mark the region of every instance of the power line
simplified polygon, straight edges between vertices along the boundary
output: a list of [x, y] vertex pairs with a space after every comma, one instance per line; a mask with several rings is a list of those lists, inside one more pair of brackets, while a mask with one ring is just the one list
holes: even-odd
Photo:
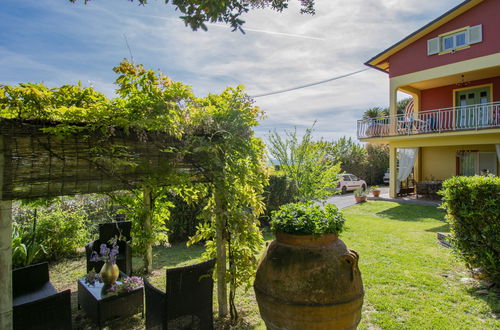
[[303, 85], [286, 89], [260, 94], [252, 96], [250, 97], [255, 98], [262, 97], [271, 95], [283, 93], [296, 90], [313, 86], [317, 85], [336, 80], [350, 76], [369, 70], [369, 68], [365, 68], [365, 69], [360, 70], [339, 76], [338, 76], [324, 80]]
[[131, 62], [134, 63], [134, 60], [132, 52], [127, 39], [126, 35], [123, 32], [123, 36], [125, 40], [126, 46], [127, 47], [131, 58]]

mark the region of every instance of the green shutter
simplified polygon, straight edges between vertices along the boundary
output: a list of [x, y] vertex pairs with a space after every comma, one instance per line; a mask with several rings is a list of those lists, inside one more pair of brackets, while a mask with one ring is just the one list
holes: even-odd
[[482, 25], [475, 25], [477, 26], [473, 26], [468, 29], [469, 44], [473, 44], [477, 43], [482, 42]]

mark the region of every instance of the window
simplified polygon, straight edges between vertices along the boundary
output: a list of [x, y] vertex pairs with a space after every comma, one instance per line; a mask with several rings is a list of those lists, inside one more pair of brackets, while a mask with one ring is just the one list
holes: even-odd
[[441, 51], [444, 51], [453, 50], [467, 45], [467, 30], [465, 30], [454, 34], [442, 37], [441, 38], [442, 43], [441, 47]]
[[489, 173], [497, 175], [497, 158], [495, 152], [462, 151], [460, 151], [457, 153], [459, 168], [458, 174], [464, 176], [483, 175]]
[[475, 25], [477, 26], [467, 27], [456, 31], [443, 34], [435, 38], [428, 40], [428, 55], [441, 54], [455, 51], [473, 44], [478, 43], [482, 41], [482, 25]]

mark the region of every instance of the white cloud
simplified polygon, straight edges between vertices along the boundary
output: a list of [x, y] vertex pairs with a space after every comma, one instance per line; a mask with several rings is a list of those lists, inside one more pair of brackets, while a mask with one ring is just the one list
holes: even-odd
[[[229, 85], [245, 84], [251, 95], [288, 88], [333, 77], [361, 69], [365, 61], [459, 3], [460, 0], [435, 1], [431, 0], [339, 0], [317, 1], [317, 15], [299, 15], [299, 1], [290, 1], [290, 8], [281, 14], [268, 10], [255, 10], [244, 16], [246, 33], [230, 32], [229, 28], [209, 24], [209, 32], [192, 32], [178, 17], [172, 6], [153, 1], [142, 7], [124, 0], [96, 1], [85, 5], [66, 2], [7, 0], [0, 18], [0, 34], [0, 83], [13, 84], [22, 81], [44, 81], [53, 85], [83, 81], [92, 81], [94, 86], [111, 96], [115, 77], [111, 69], [124, 57], [130, 57], [123, 35], [126, 35], [135, 61], [153, 69], [160, 69], [172, 78], [190, 84], [197, 94], [218, 93]], [[351, 77], [296, 91], [256, 99], [256, 104], [266, 111], [268, 117], [256, 131], [260, 137], [272, 128], [310, 127], [316, 119], [316, 135], [331, 139], [346, 135], [354, 137], [356, 133], [356, 121], [366, 109], [375, 106], [386, 106], [388, 102], [388, 77], [381, 72], [370, 70]]]

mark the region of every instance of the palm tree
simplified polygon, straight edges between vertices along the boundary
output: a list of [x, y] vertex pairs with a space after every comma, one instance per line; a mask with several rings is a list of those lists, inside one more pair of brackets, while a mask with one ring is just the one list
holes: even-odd
[[386, 109], [382, 109], [381, 107], [374, 107], [365, 111], [363, 115], [363, 119], [374, 119], [388, 115]]
[[[363, 115], [363, 119], [367, 120], [371, 119], [375, 119], [389, 115], [389, 108], [374, 107], [365, 111]], [[406, 106], [412, 99], [413, 98], [406, 98], [397, 102], [397, 115], [404, 114]]]

